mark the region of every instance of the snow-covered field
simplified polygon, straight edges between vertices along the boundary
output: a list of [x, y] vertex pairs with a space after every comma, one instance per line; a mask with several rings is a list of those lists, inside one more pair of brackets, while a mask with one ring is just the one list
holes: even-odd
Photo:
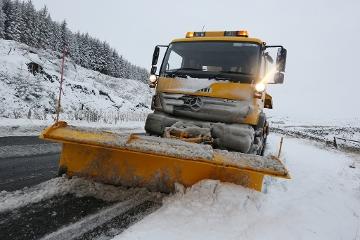
[[309, 139], [325, 143], [330, 146], [343, 148], [344, 149], [356, 151], [360, 152], [360, 127], [326, 126], [283, 126], [279, 125], [281, 126], [272, 127], [272, 131], [281, 134], [285, 134], [291, 136], [302, 138]]
[[271, 131], [277, 133], [295, 137], [313, 140], [319, 142], [324, 143], [329, 146], [338, 147], [341, 149], [353, 151], [360, 152], [360, 119], [343, 119], [320, 121], [308, 122], [310, 121], [297, 121], [291, 120], [287, 118], [271, 118], [270, 121]]
[[[208, 180], [199, 183], [188, 189], [182, 191], [180, 186], [178, 193], [166, 199], [162, 208], [131, 227], [113, 239], [257, 239], [352, 239], [356, 240], [360, 239], [360, 155], [348, 155], [334, 150], [324, 149], [309, 141], [286, 137], [283, 148], [283, 156], [292, 176], [292, 180], [267, 179], [265, 190], [261, 193], [231, 184]], [[270, 135], [268, 151], [275, 152], [280, 137], [279, 135]]]
[[[13, 118], [45, 119], [52, 118], [54, 113], [59, 90], [60, 68], [61, 56], [59, 53], [31, 48], [29, 46], [12, 41], [0, 39], [0, 117]], [[98, 121], [100, 117], [109, 122], [120, 120], [127, 116], [131, 116], [135, 119], [141, 113], [148, 113], [151, 97], [151, 92], [146, 84], [138, 81], [126, 79], [119, 79], [107, 76], [94, 71], [83, 68], [75, 64], [71, 59], [67, 59], [65, 67], [65, 72], [63, 88], [64, 94], [62, 102], [62, 109], [66, 118], [71, 119], [89, 119], [93, 121]], [[42, 69], [35, 75], [29, 72], [29, 63], [35, 63], [41, 66]]]

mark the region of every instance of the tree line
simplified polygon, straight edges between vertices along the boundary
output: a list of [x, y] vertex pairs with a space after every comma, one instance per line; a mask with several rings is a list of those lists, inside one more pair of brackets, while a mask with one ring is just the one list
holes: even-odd
[[83, 67], [97, 71], [107, 75], [119, 78], [135, 79], [143, 82], [147, 82], [148, 76], [147, 70], [132, 64], [121, 56], [115, 49], [111, 48], [108, 43], [92, 37], [87, 33], [82, 33], [78, 32], [74, 33], [68, 29], [66, 20], [60, 23], [53, 21], [45, 5], [40, 11], [36, 10], [31, 0], [25, 2], [17, 0], [0, 0], [0, 37], [9, 40], [14, 40], [36, 48], [48, 49], [62, 53], [65, 48], [69, 55], [75, 62]]

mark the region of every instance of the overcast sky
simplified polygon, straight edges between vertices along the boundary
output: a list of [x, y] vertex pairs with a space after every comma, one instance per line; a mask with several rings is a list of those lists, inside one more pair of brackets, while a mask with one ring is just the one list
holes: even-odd
[[287, 72], [284, 85], [277, 85], [270, 88], [274, 101], [274, 112], [283, 115], [304, 119], [308, 117], [315, 118], [345, 118], [360, 117], [360, 96], [359, 92], [360, 84], [359, 74], [360, 66], [360, 4], [360, 0], [324, 1], [307, 0], [299, 1], [265, 1], [189, 0], [173, 1], [165, 0], [157, 1], [135, 0], [127, 1], [109, 0], [103, 1], [97, 0], [33, 0], [34, 5], [39, 9], [46, 4], [53, 19], [59, 21], [66, 19], [71, 30], [75, 31], [88, 32], [92, 35], [108, 42], [131, 62], [149, 69], [154, 45], [159, 44], [167, 44], [174, 38], [183, 37], [187, 31], [200, 31], [204, 25], [206, 30], [228, 30], [247, 29], [251, 37], [257, 37], [270, 44], [283, 44], [288, 50]]

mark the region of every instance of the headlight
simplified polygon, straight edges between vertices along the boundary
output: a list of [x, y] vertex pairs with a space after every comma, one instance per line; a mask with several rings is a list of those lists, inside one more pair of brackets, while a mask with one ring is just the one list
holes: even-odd
[[265, 84], [260, 82], [261, 83], [257, 83], [255, 86], [255, 90], [258, 92], [263, 92], [265, 90], [266, 86]]
[[151, 83], [155, 83], [157, 80], [157, 79], [156, 75], [150, 75], [149, 80]]

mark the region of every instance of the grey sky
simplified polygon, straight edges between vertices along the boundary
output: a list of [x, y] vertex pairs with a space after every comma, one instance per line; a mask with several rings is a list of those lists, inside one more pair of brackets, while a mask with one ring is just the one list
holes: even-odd
[[332, 0], [324, 1], [307, 0], [301, 1], [260, 1], [256, 0], [248, 1], [207, 0], [155, 1], [136, 0], [128, 1], [108, 0], [104, 1], [86, 0], [32, 0], [38, 9], [46, 3], [54, 20], [66, 19], [71, 30], [75, 31], [88, 32], [92, 35], [108, 42], [131, 62], [149, 69], [153, 48], [157, 44], [167, 44], [171, 39], [184, 36], [186, 31], [201, 30], [204, 25], [207, 30], [228, 30], [247, 29], [251, 36], [260, 38], [270, 44], [283, 44], [288, 50], [287, 72], [284, 86], [279, 85], [271, 87], [271, 92], [274, 98], [275, 112], [304, 119], [308, 116], [312, 118], [341, 118], [360, 117], [359, 98], [360, 81], [359, 77], [360, 51], [358, 45], [360, 41], [360, 1], [336, 1]]

